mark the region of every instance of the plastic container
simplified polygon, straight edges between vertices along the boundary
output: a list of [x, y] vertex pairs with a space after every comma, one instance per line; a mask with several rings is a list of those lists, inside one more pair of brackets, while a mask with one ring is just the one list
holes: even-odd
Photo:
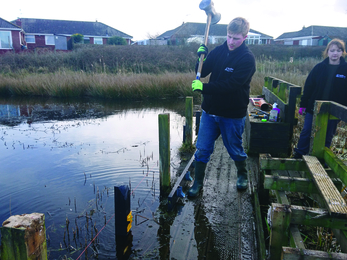
[[270, 112], [269, 121], [276, 122], [277, 122], [279, 117], [280, 111], [280, 110], [281, 109], [277, 108], [277, 103], [275, 103], [273, 104], [273, 108]]

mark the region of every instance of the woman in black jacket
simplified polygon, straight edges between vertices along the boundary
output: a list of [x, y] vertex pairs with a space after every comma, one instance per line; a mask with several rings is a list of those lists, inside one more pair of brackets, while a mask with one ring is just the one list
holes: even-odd
[[[316, 65], [309, 74], [306, 80], [303, 94], [301, 98], [299, 113], [301, 116], [306, 112], [304, 125], [296, 149], [295, 147], [293, 157], [297, 159], [301, 158], [309, 152], [313, 115], [313, 111], [316, 100], [334, 101], [343, 105], [347, 106], [347, 64], [344, 58], [346, 55], [345, 43], [339, 39], [333, 39], [327, 46], [323, 54], [325, 58], [324, 60]], [[327, 130], [325, 146], [330, 147], [334, 135], [336, 131], [339, 120], [329, 120]]]

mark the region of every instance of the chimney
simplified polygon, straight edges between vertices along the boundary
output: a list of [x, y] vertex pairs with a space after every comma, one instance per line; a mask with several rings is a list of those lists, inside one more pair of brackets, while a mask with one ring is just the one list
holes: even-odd
[[22, 27], [22, 23], [20, 18], [18, 18], [15, 22], [16, 25], [20, 27]]

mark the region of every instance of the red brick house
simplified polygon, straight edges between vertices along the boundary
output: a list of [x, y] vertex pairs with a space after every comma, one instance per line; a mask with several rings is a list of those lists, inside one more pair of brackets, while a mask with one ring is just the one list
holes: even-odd
[[341, 27], [319, 26], [311, 26], [307, 27], [303, 27], [301, 31], [291, 32], [284, 33], [274, 40], [275, 44], [286, 45], [314, 46], [325, 46], [334, 38], [339, 38], [347, 42], [347, 27]]
[[28, 18], [19, 18], [11, 22], [25, 31], [25, 41], [29, 50], [41, 49], [58, 50], [69, 50], [68, 43], [73, 34], [82, 34], [84, 37], [84, 43], [89, 44], [107, 44], [107, 39], [116, 36], [123, 37], [129, 45], [133, 37], [111, 27], [99, 22], [70, 21], [64, 20], [34, 19]]
[[24, 36], [24, 31], [18, 26], [1, 18], [0, 19], [0, 54], [2, 54], [8, 52], [20, 52], [25, 45]]

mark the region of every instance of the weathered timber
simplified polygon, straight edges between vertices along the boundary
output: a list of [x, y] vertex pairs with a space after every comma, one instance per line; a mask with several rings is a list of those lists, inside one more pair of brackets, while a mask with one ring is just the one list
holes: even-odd
[[311, 139], [313, 139], [310, 143], [310, 150], [309, 154], [310, 154], [319, 158], [319, 159], [323, 159], [324, 155], [324, 152], [326, 136], [328, 122], [329, 116], [329, 110], [330, 102], [326, 101], [316, 101], [315, 104], [314, 111], [312, 128], [311, 133]]
[[286, 195], [284, 191], [279, 191], [277, 190], [275, 191], [277, 202], [281, 204], [290, 205], [290, 204]]
[[291, 215], [291, 211], [290, 206], [286, 205], [281, 205], [280, 207], [276, 206], [281, 204], [274, 204], [273, 202], [272, 206], [271, 217], [271, 223], [272, 221], [270, 240], [270, 260], [276, 260], [280, 259], [281, 255], [281, 250], [282, 246], [285, 246], [289, 244], [290, 231]]
[[249, 154], [268, 153], [274, 156], [283, 157], [287, 157], [289, 153], [290, 147], [290, 132], [289, 130], [290, 126], [288, 123], [272, 122], [263, 122], [262, 123], [260, 119], [256, 119], [251, 116], [247, 116], [245, 126], [245, 130], [247, 146]]
[[307, 171], [307, 167], [306, 163], [302, 160], [301, 159], [297, 160], [298, 159], [282, 158], [274, 158], [269, 154], [261, 154], [259, 155], [260, 163], [260, 169], [263, 170], [278, 170], [299, 171]]
[[291, 225], [290, 228], [291, 235], [290, 238], [290, 245], [295, 248], [298, 248], [305, 249], [305, 246], [298, 227], [297, 225]]
[[341, 250], [343, 253], [347, 253], [347, 231], [335, 229], [332, 229], [333, 233], [340, 245], [341, 249]]
[[259, 256], [261, 260], [265, 260], [266, 258], [266, 249], [265, 251], [266, 246], [265, 242], [264, 233], [262, 222], [262, 218], [260, 208], [259, 198], [258, 196], [257, 187], [255, 186], [253, 186], [253, 200], [254, 208], [255, 212], [256, 222], [257, 223], [256, 228], [258, 243]]
[[315, 183], [325, 201], [326, 205], [328, 209], [331, 214], [336, 214], [341, 215], [346, 218], [347, 216], [347, 207], [346, 203], [328, 175], [318, 160], [315, 156], [302, 156], [307, 165]]
[[333, 116], [340, 119], [341, 120], [345, 122], [347, 122], [347, 112], [346, 114], [347, 107], [335, 102], [330, 102], [329, 112], [331, 116]]
[[303, 178], [295, 178], [291, 177], [279, 176], [265, 175], [264, 186], [264, 188], [274, 190], [288, 191], [295, 192], [317, 193], [319, 193], [318, 189], [316, 188], [315, 183], [311, 180], [313, 179]]
[[162, 194], [160, 195], [164, 195], [164, 194], [169, 192], [168, 190], [170, 187], [170, 114], [159, 114], [158, 117], [159, 139], [159, 163], [160, 185], [160, 190]]
[[[264, 86], [262, 92], [268, 102], [272, 104], [276, 102], [281, 111], [280, 116], [284, 122], [291, 124], [292, 126], [297, 124], [297, 118], [295, 117], [296, 101], [297, 96], [301, 94], [302, 87], [286, 82], [282, 80], [272, 78], [272, 87]], [[266, 78], [265, 80], [271, 80], [267, 78]]]
[[347, 259], [347, 254], [339, 253], [330, 253], [321, 251], [304, 249], [287, 247], [283, 247], [282, 250], [282, 256], [278, 259], [287, 260], [324, 260], [328, 259], [343, 260]]
[[1, 260], [7, 260], [19, 259], [24, 260], [47, 260], [47, 246], [46, 239], [45, 218], [44, 214], [38, 213], [33, 213], [31, 214], [13, 215], [3, 222], [1, 231], [2, 237], [1, 241], [2, 245], [1, 250]]
[[[308, 178], [307, 178], [280, 176], [265, 175], [264, 182], [264, 187], [265, 189], [276, 190], [285, 191], [296, 192], [300, 192], [312, 194], [320, 194], [320, 193], [312, 179]], [[340, 181], [334, 180], [336, 181], [333, 181], [335, 187], [340, 187], [342, 186]]]
[[[286, 157], [290, 154], [291, 142], [293, 131], [293, 126], [297, 124], [297, 120], [295, 117], [296, 101], [296, 97], [301, 94], [301, 87], [293, 85], [284, 81], [270, 77], [266, 77], [264, 83], [262, 93], [266, 101], [271, 104], [277, 103], [277, 107], [281, 110], [279, 116], [281, 120], [278, 122], [262, 122], [259, 118], [255, 118], [252, 116], [247, 116], [245, 127], [246, 141], [249, 154], [269, 153], [274, 156], [281, 157]], [[248, 114], [254, 111], [254, 107], [250, 101], [248, 108]]]
[[329, 148], [325, 147], [324, 158], [325, 161], [328, 165], [333, 171], [336, 176], [345, 184], [347, 184], [347, 167], [344, 163], [343, 161], [336, 157], [336, 156]]
[[185, 143], [190, 144], [191, 146], [192, 142], [193, 126], [193, 97], [186, 97], [185, 110], [186, 125], [185, 130]]
[[[319, 208], [305, 207], [294, 205], [290, 205], [291, 213], [292, 217], [291, 218], [291, 224], [311, 226], [315, 226], [324, 227], [328, 228], [335, 229], [347, 230], [347, 221], [343, 218], [337, 218], [333, 216], [329, 215], [329, 211]], [[289, 206], [276, 203], [271, 204], [278, 208], [282, 208], [280, 207], [286, 208]]]

